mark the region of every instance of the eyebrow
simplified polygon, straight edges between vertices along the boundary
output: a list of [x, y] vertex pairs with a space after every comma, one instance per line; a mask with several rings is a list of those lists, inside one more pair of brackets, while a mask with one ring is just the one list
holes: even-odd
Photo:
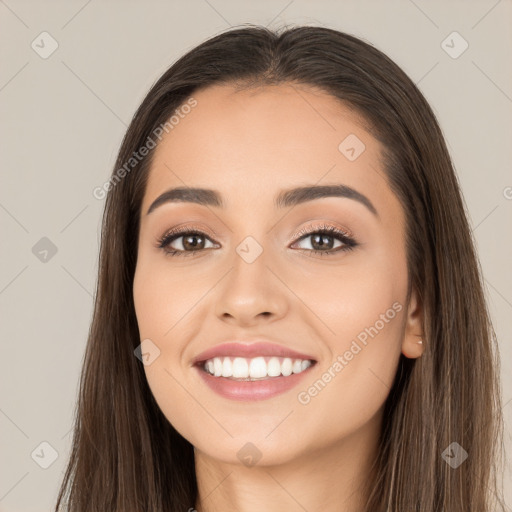
[[[357, 201], [362, 204], [373, 214], [378, 217], [378, 212], [372, 203], [366, 196], [354, 189], [346, 185], [340, 184], [335, 185], [311, 186], [304, 186], [282, 191], [275, 197], [274, 204], [276, 208], [284, 208], [304, 203], [309, 201], [331, 197], [346, 198]], [[210, 189], [187, 187], [178, 187], [166, 191], [156, 198], [148, 209], [146, 215], [148, 215], [161, 205], [168, 203], [182, 202], [195, 203], [200, 205], [221, 208], [225, 207], [222, 197], [219, 192]]]

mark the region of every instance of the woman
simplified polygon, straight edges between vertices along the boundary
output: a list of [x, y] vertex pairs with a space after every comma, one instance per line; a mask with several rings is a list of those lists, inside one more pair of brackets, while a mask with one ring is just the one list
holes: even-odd
[[496, 342], [482, 293], [482, 281], [460, 190], [441, 131], [428, 103], [408, 77], [383, 53], [353, 36], [322, 27], [294, 27], [276, 33], [261, 27], [244, 27], [224, 32], [193, 49], [167, 70], [145, 97], [125, 135], [111, 179], [94, 194], [106, 194], [97, 295], [83, 370], [72, 453], [55, 510], [67, 503], [67, 510], [157, 511], [284, 510], [491, 512], [503, 505], [495, 484], [495, 468], [500, 448], [501, 421]]

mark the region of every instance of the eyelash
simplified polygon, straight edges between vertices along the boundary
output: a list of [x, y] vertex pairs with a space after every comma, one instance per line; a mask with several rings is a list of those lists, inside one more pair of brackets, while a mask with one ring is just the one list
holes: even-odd
[[[343, 252], [352, 250], [359, 244], [345, 232], [333, 226], [324, 224], [319, 226], [303, 228], [300, 232], [295, 235], [296, 241], [295, 243], [309, 236], [317, 234], [334, 236], [344, 243], [344, 245], [335, 249], [323, 251], [311, 249], [297, 249], [300, 251], [316, 254], [321, 256], [328, 255], [332, 255], [339, 252]], [[157, 240], [158, 248], [162, 249], [167, 256], [194, 256], [205, 250], [186, 251], [170, 249], [166, 247], [173, 241], [185, 235], [194, 235], [203, 237], [210, 239], [208, 235], [200, 230], [188, 225], [188, 228], [179, 228], [169, 231]]]

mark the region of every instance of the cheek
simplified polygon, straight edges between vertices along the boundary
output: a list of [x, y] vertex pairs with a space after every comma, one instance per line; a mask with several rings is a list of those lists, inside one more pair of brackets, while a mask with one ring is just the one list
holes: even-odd
[[167, 260], [163, 257], [150, 260], [143, 258], [138, 262], [134, 278], [133, 291], [135, 310], [141, 338], [152, 338], [164, 340], [170, 337], [169, 331], [194, 308], [203, 292], [199, 281], [188, 276], [186, 272], [172, 271]]
[[[308, 277], [298, 295], [308, 297], [308, 305], [315, 313], [323, 326], [324, 340], [329, 353], [319, 369], [316, 381], [305, 383], [300, 390], [304, 393], [299, 399], [301, 404], [317, 404], [312, 406], [331, 411], [332, 426], [347, 425], [347, 411], [355, 422], [364, 421], [374, 415], [385, 400], [393, 383], [400, 355], [404, 325], [405, 303], [407, 288], [407, 274], [404, 261], [397, 254], [397, 258], [376, 258], [358, 265], [340, 267], [329, 274], [328, 278], [319, 274], [313, 280]], [[340, 406], [336, 411], [331, 410], [334, 402]]]
[[324, 269], [302, 273], [300, 279], [295, 278], [293, 288], [299, 297], [304, 297], [308, 307], [314, 314], [310, 320], [318, 325], [332, 356], [342, 353], [350, 348], [351, 340], [358, 339], [363, 343], [368, 339], [374, 339], [378, 342], [372, 344], [372, 351], [385, 351], [399, 345], [403, 322], [403, 312], [407, 289], [407, 274], [405, 261], [401, 261], [400, 255], [391, 256], [388, 254], [348, 260], [346, 264], [331, 267], [328, 272]]
[[186, 327], [186, 321], [179, 323], [197, 301], [198, 295], [191, 286], [186, 286], [186, 280], [165, 268], [166, 261], [150, 261], [142, 256], [138, 261], [133, 284], [133, 296], [139, 332], [141, 340], [150, 339], [155, 345], [148, 345], [155, 351], [151, 363], [144, 365], [145, 376], [152, 394], [160, 409], [176, 430], [186, 436], [190, 431], [197, 411], [190, 407], [190, 398], [182, 371], [178, 364], [184, 347], [180, 345], [180, 339], [187, 339], [182, 330]]

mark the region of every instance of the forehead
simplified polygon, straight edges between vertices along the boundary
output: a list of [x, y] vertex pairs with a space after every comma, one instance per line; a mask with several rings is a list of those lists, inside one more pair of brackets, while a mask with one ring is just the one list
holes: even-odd
[[[221, 190], [229, 205], [241, 200], [261, 200], [269, 188], [276, 189], [326, 182], [338, 182], [359, 189], [385, 185], [380, 164], [380, 144], [364, 127], [364, 120], [351, 108], [330, 95], [308, 86], [291, 84], [239, 90], [230, 85], [209, 87], [192, 94], [198, 104], [186, 114], [179, 117], [179, 121], [162, 139], [155, 151], [143, 205], [143, 212], [156, 196], [167, 188], [175, 186], [194, 186]], [[345, 153], [347, 140], [359, 145], [357, 151], [364, 149], [355, 160], [350, 160]]]

